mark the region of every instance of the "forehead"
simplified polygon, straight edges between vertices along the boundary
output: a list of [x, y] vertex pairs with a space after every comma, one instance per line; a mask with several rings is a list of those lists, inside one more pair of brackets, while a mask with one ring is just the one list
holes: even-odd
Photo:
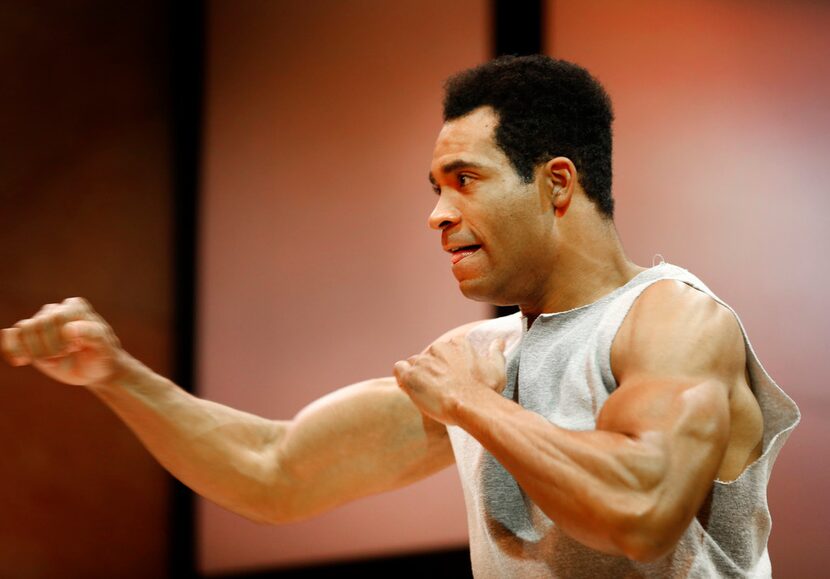
[[443, 125], [435, 144], [431, 167], [433, 174], [439, 172], [441, 167], [461, 158], [481, 163], [498, 164], [507, 160], [506, 156], [496, 144], [494, 136], [495, 129], [498, 124], [498, 115], [489, 107], [481, 107], [460, 118], [449, 121]]

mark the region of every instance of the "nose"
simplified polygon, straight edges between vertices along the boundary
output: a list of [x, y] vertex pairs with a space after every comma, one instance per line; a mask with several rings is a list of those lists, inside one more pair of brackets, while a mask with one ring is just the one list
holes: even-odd
[[450, 196], [446, 194], [440, 195], [437, 203], [429, 217], [428, 221], [430, 228], [438, 230], [443, 230], [460, 222], [461, 218], [460, 211], [451, 203]]

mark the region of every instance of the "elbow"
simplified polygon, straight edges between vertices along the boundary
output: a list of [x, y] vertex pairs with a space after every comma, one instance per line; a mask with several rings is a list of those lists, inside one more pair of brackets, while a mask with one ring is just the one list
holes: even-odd
[[629, 559], [642, 563], [649, 563], [659, 559], [671, 552], [677, 543], [677, 539], [670, 539], [664, 536], [648, 533], [632, 533], [627, 536], [619, 543], [621, 551]]
[[299, 514], [289, 506], [288, 502], [282, 498], [279, 500], [271, 500], [263, 504], [257, 505], [243, 511], [235, 511], [252, 522], [266, 526], [274, 526], [286, 524], [299, 521], [308, 518]]
[[279, 455], [279, 447], [275, 446], [265, 462], [267, 466], [260, 474], [256, 492], [251, 496], [252, 502], [252, 515], [244, 515], [254, 522], [265, 525], [281, 525], [303, 520], [308, 518], [308, 507], [307, 494], [301, 491], [305, 486], [303, 480], [292, 466], [291, 462]]
[[670, 519], [660, 513], [656, 505], [624, 516], [615, 533], [614, 542], [621, 554], [634, 561], [645, 563], [653, 562], [667, 555], [675, 548], [685, 528], [678, 521]]
[[321, 499], [320, 493], [314, 491], [318, 488], [304, 479], [291, 474], [282, 473], [277, 482], [272, 483], [262, 488], [256, 504], [257, 506], [255, 516], [247, 518], [266, 525], [280, 525], [308, 520], [331, 507], [336, 506], [336, 502], [327, 502]]
[[254, 500], [249, 497], [244, 501], [239, 500], [232, 502], [213, 501], [218, 505], [254, 523], [267, 526], [286, 524], [300, 519], [301, 517], [294, 516], [284, 500], [262, 500], [258, 499]]
[[256, 485], [248, 486], [248, 492], [235, 504], [229, 505], [230, 509], [238, 514], [255, 523], [263, 525], [281, 525], [305, 519], [309, 516], [303, 513], [307, 510], [302, 503], [302, 494], [297, 491], [297, 486], [289, 481], [284, 477], [270, 477], [258, 480]]
[[259, 500], [256, 508], [251, 515], [246, 515], [251, 521], [265, 525], [281, 525], [306, 520], [313, 514], [309, 512], [308, 505], [302, 505], [297, 494], [284, 487], [276, 491], [272, 489]]
[[256, 513], [255, 515], [245, 517], [253, 522], [265, 526], [276, 526], [286, 524], [293, 522], [298, 519], [293, 518], [285, 512], [271, 509], [267, 511]]

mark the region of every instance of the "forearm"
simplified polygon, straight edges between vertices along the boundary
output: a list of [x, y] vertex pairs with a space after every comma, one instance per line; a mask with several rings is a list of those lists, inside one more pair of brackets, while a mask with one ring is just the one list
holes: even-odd
[[177, 478], [210, 500], [251, 519], [277, 523], [301, 520], [360, 497], [407, 485], [450, 464], [452, 455], [444, 426], [424, 418], [390, 378], [369, 380], [341, 388], [307, 406], [291, 421], [271, 421], [190, 395], [134, 360], [129, 360], [127, 371], [113, 383], [91, 388], [124, 420], [156, 458]]
[[31, 365], [60, 383], [88, 387], [118, 414], [156, 458], [175, 476], [205, 497], [251, 519], [272, 522], [299, 520], [359, 497], [403, 486], [447, 466], [453, 457], [444, 425], [424, 417], [391, 378], [372, 379], [342, 388], [310, 404], [291, 421], [272, 421], [196, 398], [126, 354], [111, 327], [81, 298], [70, 298], [59, 304], [47, 304], [34, 316], [2, 330], [0, 351], [14, 366]]
[[477, 399], [458, 405], [456, 412], [457, 424], [469, 432], [502, 463], [536, 504], [567, 533], [584, 544], [609, 554], [641, 558], [660, 546], [641, 544], [654, 540], [655, 517], [663, 517], [656, 510], [666, 478], [667, 467], [665, 458], [656, 445], [621, 434], [596, 430], [575, 432], [559, 428], [537, 414], [529, 411], [489, 390], [481, 390]]
[[261, 521], [275, 520], [290, 499], [290, 485], [280, 472], [280, 466], [274, 455], [276, 443], [287, 429], [287, 424], [268, 420], [205, 400], [194, 397], [134, 359], [126, 358], [123, 370], [113, 382], [88, 387], [128, 425], [147, 448], [171, 474], [203, 496], [246, 517]]
[[678, 298], [671, 293], [685, 292], [685, 284], [674, 282], [660, 288], [672, 295], [656, 294], [653, 306], [637, 324], [619, 332], [611, 351], [618, 387], [601, 405], [594, 430], [577, 432], [559, 428], [540, 415], [527, 410], [499, 394], [505, 386], [505, 361], [498, 340], [493, 340], [486, 355], [474, 348], [469, 340], [455, 339], [430, 346], [424, 353], [396, 363], [395, 374], [401, 386], [422, 411], [445, 424], [460, 426], [478, 440], [513, 476], [536, 505], [570, 536], [599, 551], [649, 561], [672, 549], [702, 505], [722, 465], [730, 440], [732, 413], [730, 406], [733, 386], [743, 379], [745, 364], [743, 335], [731, 312], [695, 290]]

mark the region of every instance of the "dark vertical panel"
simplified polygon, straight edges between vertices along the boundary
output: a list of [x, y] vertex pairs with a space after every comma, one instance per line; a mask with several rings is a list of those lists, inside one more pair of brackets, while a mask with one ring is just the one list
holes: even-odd
[[[512, 55], [530, 55], [544, 52], [544, 38], [545, 12], [546, 4], [544, 0], [493, 0], [492, 4], [493, 16], [493, 56]], [[516, 306], [494, 306], [494, 314], [497, 317], [511, 314], [519, 310]]]
[[[122, 3], [105, 0], [79, 0], [72, 2], [0, 2], [0, 136], [0, 327], [32, 315], [43, 304], [83, 295], [108, 320], [129, 352], [162, 374], [170, 373], [170, 199], [167, 48], [168, 9], [161, 0]], [[57, 384], [31, 368], [11, 368], [0, 361], [0, 440], [4, 441], [0, 475], [0, 578], [118, 577], [123, 579], [165, 576], [168, 544], [168, 477], [137, 439], [106, 406], [84, 389]]]
[[[174, 256], [173, 263], [174, 297], [173, 333], [175, 337], [173, 345], [173, 380], [186, 391], [195, 392], [194, 373], [196, 295], [200, 165], [203, 97], [205, 8], [202, 0], [190, 0], [171, 3], [170, 47], [171, 53], [171, 89], [173, 181]], [[183, 578], [195, 576], [194, 498], [189, 488], [174, 480], [172, 484], [170, 557], [169, 561], [171, 577]]]
[[493, 56], [510, 55], [527, 55], [545, 52], [543, 29], [545, 20], [545, 0], [493, 0]]

